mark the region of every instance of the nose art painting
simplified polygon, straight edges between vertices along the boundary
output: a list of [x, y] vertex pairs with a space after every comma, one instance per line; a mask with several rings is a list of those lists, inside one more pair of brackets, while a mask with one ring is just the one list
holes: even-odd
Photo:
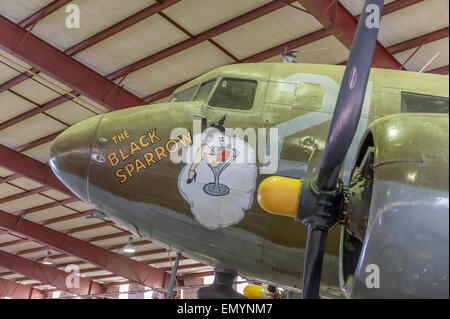
[[198, 222], [207, 228], [214, 229], [221, 227], [226, 227], [238, 223], [245, 215], [245, 211], [251, 207], [256, 186], [256, 180], [257, 172], [255, 151], [248, 143], [238, 137], [229, 135], [224, 126], [226, 119], [226, 115], [216, 123], [211, 123], [209, 128], [201, 133], [194, 136], [192, 145], [186, 151], [185, 165], [179, 174], [178, 183], [179, 190], [186, 201], [190, 204], [192, 213]]

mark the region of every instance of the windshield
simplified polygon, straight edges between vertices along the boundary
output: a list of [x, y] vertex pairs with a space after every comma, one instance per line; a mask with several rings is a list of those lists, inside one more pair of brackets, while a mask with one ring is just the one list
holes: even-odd
[[200, 88], [197, 93], [194, 99], [196, 101], [206, 101], [208, 98], [212, 89], [213, 88], [216, 81], [216, 79], [212, 79], [201, 84]]
[[257, 82], [253, 80], [232, 78], [223, 78], [218, 85], [209, 103], [210, 106], [215, 107], [228, 108], [242, 110], [249, 110], [252, 108], [256, 91]]
[[198, 85], [191, 87], [176, 93], [172, 96], [169, 102], [175, 102], [190, 101], [192, 98], [194, 94], [197, 89]]

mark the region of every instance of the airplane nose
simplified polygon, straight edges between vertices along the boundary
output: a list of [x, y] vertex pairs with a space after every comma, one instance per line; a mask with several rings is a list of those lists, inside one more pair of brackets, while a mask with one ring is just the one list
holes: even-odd
[[70, 127], [64, 131], [55, 139], [50, 148], [49, 155], [49, 163], [54, 173], [72, 192], [83, 200], [88, 201], [87, 182], [89, 161], [91, 153], [91, 146], [94, 135], [102, 115], [98, 115], [82, 121]]

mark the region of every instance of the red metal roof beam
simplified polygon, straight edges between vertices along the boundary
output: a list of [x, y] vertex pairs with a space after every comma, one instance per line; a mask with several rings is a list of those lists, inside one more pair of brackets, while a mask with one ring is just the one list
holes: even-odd
[[448, 27], [414, 38], [388, 47], [387, 50], [392, 54], [408, 50], [429, 43], [440, 40], [449, 36], [449, 27]]
[[69, 55], [73, 55], [82, 51], [98, 43], [115, 34], [120, 32], [129, 27], [151, 16], [158, 13], [167, 8], [181, 1], [182, 0], [167, 0], [158, 2], [136, 13], [129, 17], [100, 32], [77, 44], [71, 47], [64, 52]]
[[39, 290], [31, 286], [18, 283], [6, 279], [0, 278], [0, 297], [9, 297], [13, 299], [45, 299], [45, 294]]
[[[152, 5], [106, 29], [71, 47], [64, 51], [66, 54], [71, 56], [84, 50], [133, 25], [147, 18], [156, 13], [158, 13], [182, 0], [166, 0]], [[16, 85], [33, 76], [32, 73], [25, 72], [0, 85], [0, 93]], [[36, 14], [32, 15], [20, 23], [26, 23], [27, 20], [33, 20]], [[36, 67], [29, 70], [34, 73], [40, 72]]]
[[[423, 0], [398, 0], [387, 4], [385, 4], [383, 10], [383, 15], [389, 14], [413, 5], [420, 2], [425, 1]], [[360, 15], [358, 15], [354, 18], [359, 19]]]
[[[27, 35], [27, 31], [0, 15], [0, 47], [4, 50], [79, 92], [100, 104], [111, 110], [119, 108], [142, 105], [146, 102], [135, 95], [124, 89], [120, 90], [115, 90], [116, 84], [79, 62], [32, 34]], [[17, 48], [18, 42], [22, 44]]]
[[449, 65], [445, 65], [447, 66], [443, 66], [426, 72], [427, 73], [439, 74], [444, 75], [449, 75]]
[[[334, 28], [333, 34], [336, 38], [339, 41], [350, 50], [357, 26], [358, 21], [339, 1], [331, 0], [297, 0], [300, 4], [326, 28]], [[378, 42], [377, 42], [374, 54], [373, 63], [373, 67], [392, 69], [399, 69], [402, 65]]]
[[36, 23], [40, 20], [54, 12], [63, 6], [71, 1], [72, 0], [56, 0], [39, 10], [34, 13], [20, 22], [21, 23], [17, 24], [23, 28], [26, 28]]
[[63, 132], [63, 130], [59, 131], [44, 137], [25, 144], [14, 149], [19, 152], [23, 152], [43, 144], [53, 141], [57, 136]]
[[0, 204], [14, 200], [29, 196], [40, 193], [46, 191], [50, 189], [50, 187], [46, 185], [27, 191], [6, 197], [2, 198], [0, 198]]
[[[248, 57], [240, 61], [242, 63], [251, 63], [263, 61], [267, 59], [285, 52], [285, 50], [291, 50], [298, 47], [306, 45], [324, 38], [328, 36], [334, 32], [334, 28], [329, 28], [327, 29], [322, 29], [300, 37], [277, 46], [271, 48], [264, 51]], [[144, 100], [149, 103], [156, 101], [162, 98], [171, 95], [177, 88], [194, 79], [190, 79], [181, 83], [179, 83], [173, 86], [144, 97]]]
[[[0, 184], [12, 181], [13, 180], [21, 177], [21, 175], [16, 173], [13, 174], [3, 178], [0, 178]], [[0, 166], [2, 166], [1, 164], [1, 160], [0, 162]]]
[[20, 175], [31, 179], [41, 184], [46, 185], [56, 190], [69, 195], [74, 196], [58, 179], [53, 173], [49, 166], [7, 147], [3, 145], [0, 145], [0, 165]]
[[104, 287], [100, 284], [83, 277], [79, 276], [79, 287], [70, 287], [66, 283], [67, 278], [71, 274], [40, 263], [37, 263], [28, 259], [2, 251], [0, 251], [0, 266], [38, 281], [40, 282], [77, 295], [83, 295], [93, 293], [101, 293], [105, 291]]
[[84, 241], [35, 223], [26, 219], [18, 217], [0, 210], [0, 227], [2, 227], [21, 234], [43, 245], [47, 245], [52, 248], [74, 256], [94, 265], [104, 268], [106, 270], [140, 284], [153, 288], [158, 288], [162, 287], [164, 278], [164, 272], [158, 269], [118, 254], [112, 252]]
[[[275, 0], [271, 2], [221, 24], [198, 34], [191, 38], [187, 39], [172, 46], [122, 68], [106, 76], [109, 79], [114, 80], [142, 68], [180, 52], [212, 38], [251, 21], [263, 16], [283, 7], [285, 4], [279, 0]], [[295, 0], [286, 0], [286, 2], [292, 3]]]

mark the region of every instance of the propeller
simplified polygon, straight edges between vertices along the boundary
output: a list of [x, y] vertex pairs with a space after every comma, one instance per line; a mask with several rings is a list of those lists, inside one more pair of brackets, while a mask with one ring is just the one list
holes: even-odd
[[[343, 198], [343, 186], [339, 178], [339, 173], [341, 169], [357, 128], [361, 112], [367, 84], [376, 44], [384, 0], [366, 0], [358, 25], [347, 64], [341, 84], [327, 139], [318, 172], [301, 180], [299, 189], [297, 189], [297, 214], [296, 218], [308, 227], [308, 232], [304, 263], [303, 282], [303, 298], [319, 298], [320, 280], [328, 230], [338, 222], [339, 215], [342, 210]], [[258, 193], [258, 200], [262, 208], [276, 214], [279, 207], [273, 204], [277, 193], [272, 188], [286, 188], [298, 185], [281, 177], [270, 177], [261, 183]], [[285, 215], [292, 216], [292, 208], [287, 209], [286, 200], [282, 205]]]

